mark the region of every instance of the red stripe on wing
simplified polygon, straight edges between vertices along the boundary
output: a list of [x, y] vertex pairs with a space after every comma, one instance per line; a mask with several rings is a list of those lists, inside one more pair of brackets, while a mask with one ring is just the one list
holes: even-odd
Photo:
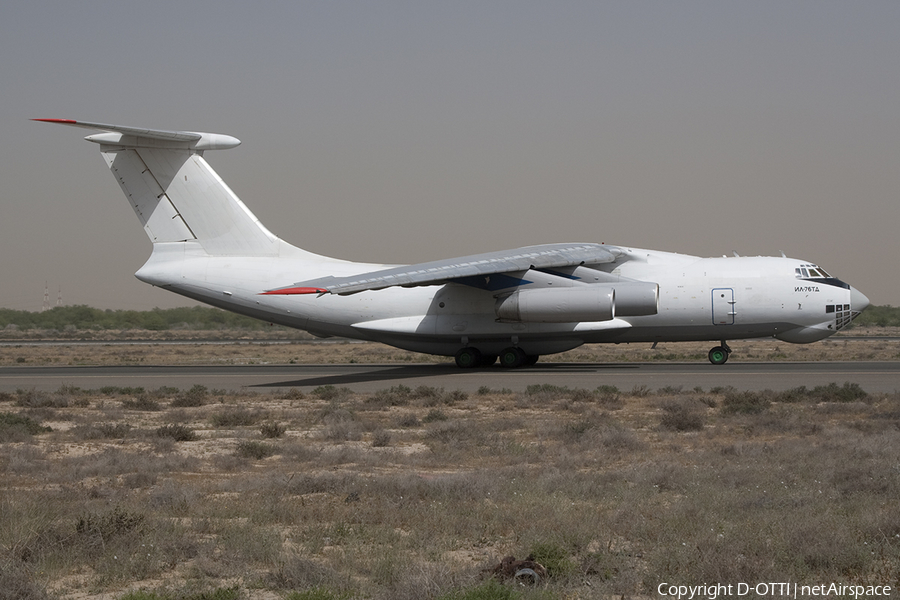
[[284, 288], [272, 290], [260, 293], [260, 295], [294, 295], [317, 294], [328, 293], [328, 290], [322, 288], [308, 287], [291, 287], [289, 288]]

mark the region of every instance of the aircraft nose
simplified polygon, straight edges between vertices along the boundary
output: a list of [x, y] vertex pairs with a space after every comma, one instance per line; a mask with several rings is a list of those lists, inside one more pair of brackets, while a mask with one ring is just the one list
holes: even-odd
[[856, 312], [861, 312], [867, 308], [870, 303], [868, 298], [858, 290], [852, 286], [850, 286], [851, 311]]

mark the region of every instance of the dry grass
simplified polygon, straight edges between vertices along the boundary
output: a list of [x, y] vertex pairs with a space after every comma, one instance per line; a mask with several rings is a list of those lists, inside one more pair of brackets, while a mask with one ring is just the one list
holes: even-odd
[[[448, 362], [453, 359], [409, 352], [374, 343], [341, 341], [311, 342], [303, 332], [273, 332], [271, 339], [254, 336], [255, 341], [237, 339], [238, 333], [220, 332], [162, 332], [143, 332], [159, 337], [159, 343], [128, 342], [132, 335], [143, 340], [139, 332], [127, 332], [105, 344], [80, 345], [59, 339], [56, 345], [12, 345], [0, 352], [0, 365], [239, 364], [395, 363]], [[784, 361], [900, 360], [900, 331], [896, 328], [855, 328], [848, 335], [895, 336], [881, 340], [862, 340], [840, 334], [812, 345], [795, 345], [768, 339], [731, 342], [735, 361]], [[662, 343], [652, 350], [650, 344], [588, 345], [564, 353], [542, 357], [541, 362], [587, 362], [596, 363], [689, 361], [706, 362], [710, 342], [684, 342], [680, 343]], [[230, 341], [226, 343], [191, 343], [214, 335]], [[185, 403], [206, 401], [185, 390]], [[163, 343], [172, 339], [184, 342], [176, 345]]]
[[[395, 387], [364, 395], [338, 387], [277, 394], [214, 394], [202, 390], [58, 390], [47, 403], [22, 392], [3, 398], [0, 404], [0, 581], [17, 598], [118, 599], [137, 589], [132, 598], [354, 598], [388, 599], [654, 597], [659, 582], [691, 583], [776, 581], [861, 583], [900, 586], [900, 394], [871, 396], [856, 386], [835, 385], [778, 392], [582, 389], [535, 385], [522, 393], [484, 389], [474, 396], [435, 388]], [[531, 553], [547, 567], [551, 575], [537, 591], [485, 582], [481, 571], [506, 555], [525, 556]], [[127, 401], [145, 396], [160, 410], [148, 410]]]

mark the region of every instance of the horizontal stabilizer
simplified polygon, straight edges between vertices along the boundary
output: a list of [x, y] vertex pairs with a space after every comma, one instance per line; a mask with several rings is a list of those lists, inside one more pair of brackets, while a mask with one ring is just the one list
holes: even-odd
[[113, 146], [191, 149], [196, 151], [234, 148], [242, 143], [236, 138], [229, 135], [195, 132], [159, 130], [127, 126], [123, 126], [66, 119], [31, 119], [35, 121], [45, 122], [109, 132], [105, 134], [98, 134], [85, 137], [88, 141]]

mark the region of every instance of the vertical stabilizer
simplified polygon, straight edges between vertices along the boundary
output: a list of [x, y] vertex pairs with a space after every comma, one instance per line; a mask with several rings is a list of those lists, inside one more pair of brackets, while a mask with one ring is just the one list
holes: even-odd
[[196, 240], [210, 255], [258, 256], [272, 255], [277, 252], [276, 236], [268, 231], [198, 153], [180, 149], [132, 148], [110, 147], [104, 144], [102, 148], [104, 158], [136, 213], [149, 237], [154, 243]]
[[41, 121], [105, 131], [85, 138], [100, 145], [103, 156], [152, 242], [196, 242], [210, 256], [273, 256], [290, 247], [265, 228], [203, 158], [203, 151], [232, 148], [241, 142], [232, 136], [196, 132], [166, 131], [57, 119], [35, 119]]

